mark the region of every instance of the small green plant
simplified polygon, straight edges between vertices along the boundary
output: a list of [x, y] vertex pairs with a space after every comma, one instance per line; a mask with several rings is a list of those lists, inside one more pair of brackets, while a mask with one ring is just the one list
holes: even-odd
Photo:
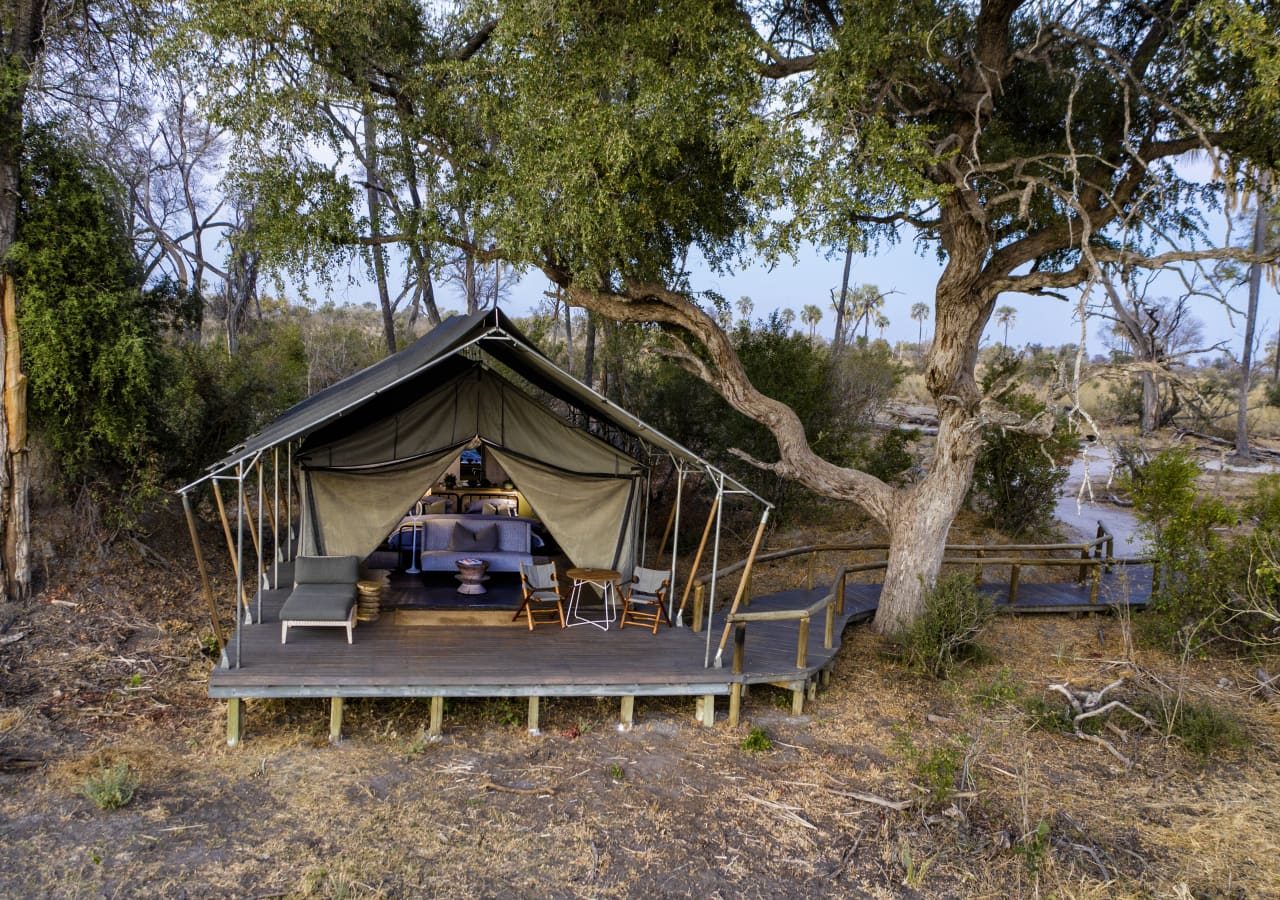
[[979, 593], [970, 577], [960, 574], [940, 579], [926, 597], [924, 614], [899, 636], [901, 658], [909, 668], [936, 678], [945, 678], [964, 661], [980, 658], [984, 654], [977, 640], [995, 615], [992, 601]]
[[974, 695], [974, 699], [983, 707], [990, 708], [1015, 703], [1022, 697], [1022, 687], [1007, 668], [1002, 668], [992, 680], [980, 686]]
[[128, 683], [129, 687], [134, 688], [141, 686], [143, 680], [141, 673], [133, 673], [130, 677]]
[[130, 803], [139, 784], [139, 780], [126, 763], [122, 761], [110, 766], [103, 766], [95, 773], [87, 777], [81, 788], [81, 793], [103, 810], [112, 810], [124, 807]]
[[746, 738], [740, 744], [740, 748], [744, 751], [754, 753], [766, 752], [772, 750], [773, 743], [762, 728], [758, 727], [753, 727]]
[[1040, 695], [1024, 699], [1022, 707], [1028, 719], [1031, 727], [1053, 733], [1070, 733], [1074, 732], [1072, 711], [1064, 705], [1050, 702]]
[[1223, 751], [1241, 749], [1249, 745], [1248, 735], [1238, 720], [1228, 712], [1206, 702], [1185, 699], [1175, 701], [1169, 697], [1151, 705], [1150, 713], [1167, 735], [1178, 738], [1184, 747], [1203, 761]]
[[1035, 878], [1043, 868], [1050, 844], [1051, 828], [1047, 822], [1041, 819], [1033, 830], [1024, 835], [1018, 845], [1014, 847], [1014, 853], [1021, 857], [1028, 874]]
[[926, 858], [923, 862], [917, 863], [911, 851], [909, 844], [904, 837], [900, 842], [899, 853], [899, 860], [903, 869], [905, 885], [914, 890], [919, 890], [923, 886], [927, 873], [933, 862], [933, 858]]
[[609, 770], [609, 775], [612, 780], [617, 781], [623, 781], [625, 778], [625, 772], [623, 768], [620, 764], [615, 762], [610, 765]]
[[916, 746], [909, 734], [904, 731], [897, 731], [894, 742], [911, 769], [911, 780], [925, 792], [925, 805], [930, 808], [945, 805], [957, 791], [958, 780], [963, 775], [964, 761], [963, 746], [954, 741], [935, 746], [927, 752]]

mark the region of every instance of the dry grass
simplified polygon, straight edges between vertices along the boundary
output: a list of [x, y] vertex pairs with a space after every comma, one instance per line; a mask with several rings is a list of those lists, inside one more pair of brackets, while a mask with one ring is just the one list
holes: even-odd
[[[740, 728], [698, 729], [691, 699], [639, 699], [635, 731], [616, 731], [617, 700], [546, 700], [540, 738], [525, 733], [523, 700], [449, 701], [444, 741], [423, 741], [426, 702], [349, 700], [341, 746], [329, 746], [323, 700], [249, 702], [244, 745], [226, 749], [222, 706], [204, 696], [208, 660], [199, 654], [200, 603], [189, 573], [156, 571], [126, 556], [66, 573], [11, 624], [27, 638], [0, 650], [0, 760], [39, 756], [39, 768], [0, 770], [0, 895], [395, 897], [520, 895], [613, 897], [643, 895], [1072, 897], [1280, 895], [1280, 866], [1273, 848], [1280, 798], [1280, 711], [1246, 695], [1248, 664], [1231, 661], [1181, 661], [1146, 652], [1124, 662], [1123, 623], [1108, 618], [1000, 620], [987, 638], [994, 659], [945, 683], [905, 675], [869, 629], [850, 629], [831, 682], [801, 718], [788, 715], [789, 694], [768, 687], [750, 691]], [[1123, 670], [1144, 685], [1158, 679], [1233, 712], [1245, 722], [1254, 746], [1201, 763], [1162, 735], [1132, 730], [1114, 740], [1136, 763], [1130, 772], [1097, 745], [1032, 729], [1016, 701], [981, 702], [993, 681], [1032, 697], [1053, 680], [1098, 687]], [[973, 796], [897, 812], [849, 796], [860, 791], [893, 800], [919, 800], [919, 759], [939, 750], [968, 760]], [[128, 763], [141, 781], [131, 806], [103, 813], [75, 792], [86, 774], [114, 761]], [[876, 538], [869, 526], [790, 529], [773, 544]], [[762, 571], [758, 584], [795, 584], [805, 572], [799, 560]], [[752, 727], [764, 729], [774, 749], [750, 754], [739, 746]], [[1020, 850], [1041, 821], [1049, 828], [1041, 854]], [[962, 519], [958, 530], [967, 540], [980, 534]]]

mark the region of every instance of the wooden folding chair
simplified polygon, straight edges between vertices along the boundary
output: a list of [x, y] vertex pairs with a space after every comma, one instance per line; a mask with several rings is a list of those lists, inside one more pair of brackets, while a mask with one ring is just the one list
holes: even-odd
[[624, 628], [629, 624], [647, 627], [655, 634], [661, 621], [672, 626], [666, 607], [670, 571], [636, 567], [631, 582], [623, 587], [623, 607], [619, 628]]
[[523, 598], [522, 603], [513, 617], [513, 622], [523, 614], [527, 617], [529, 630], [533, 630], [535, 624], [559, 624], [562, 629], [566, 626], [563, 599], [553, 563], [537, 564], [520, 562], [521, 585]]

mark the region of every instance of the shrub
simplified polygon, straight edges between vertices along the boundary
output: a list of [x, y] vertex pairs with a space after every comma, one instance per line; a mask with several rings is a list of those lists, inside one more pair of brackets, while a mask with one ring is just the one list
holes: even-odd
[[772, 742], [763, 729], [759, 727], [753, 727], [747, 737], [741, 742], [740, 747], [744, 751], [753, 753], [766, 752], [773, 748]]
[[977, 640], [995, 614], [991, 600], [978, 592], [970, 576], [958, 574], [940, 579], [926, 597], [924, 613], [900, 637], [902, 660], [912, 669], [937, 678], [946, 678], [957, 665], [980, 655], [981, 650]]
[[1002, 668], [992, 680], [980, 686], [974, 695], [974, 699], [981, 705], [988, 708], [1015, 703], [1022, 696], [1022, 687], [1013, 677], [1012, 673], [1007, 668]]
[[103, 810], [112, 810], [124, 807], [131, 802], [139, 783], [138, 779], [126, 762], [118, 762], [111, 766], [103, 766], [95, 773], [87, 777], [81, 788], [81, 793]]
[[1204, 761], [1223, 751], [1246, 747], [1249, 742], [1247, 734], [1237, 719], [1229, 713], [1207, 702], [1190, 700], [1183, 698], [1175, 702], [1171, 699], [1164, 699], [1152, 705], [1150, 715], [1168, 735], [1178, 738], [1187, 750]]
[[1026, 698], [1022, 705], [1031, 727], [1053, 733], [1070, 733], [1074, 731], [1073, 717], [1070, 709], [1063, 705], [1052, 703], [1041, 696]]
[[[969, 503], [982, 512], [987, 523], [1009, 534], [1022, 535], [1043, 533], [1051, 526], [1059, 492], [1068, 475], [1064, 462], [1076, 452], [1078, 440], [1063, 420], [1057, 420], [1048, 438], [997, 426], [989, 426], [983, 430], [983, 448], [975, 464]], [[1045, 412], [1045, 406], [1030, 395], [1008, 389], [995, 392], [995, 399], [1026, 422]], [[997, 380], [1012, 379], [1019, 366], [1015, 360], [995, 365], [983, 382], [989, 391]]]

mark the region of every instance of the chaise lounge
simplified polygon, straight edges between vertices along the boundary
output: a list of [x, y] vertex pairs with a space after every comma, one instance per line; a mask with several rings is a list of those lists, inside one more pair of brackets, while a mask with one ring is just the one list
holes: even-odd
[[357, 556], [327, 556], [323, 557], [298, 557], [294, 563], [294, 587], [280, 611], [281, 628], [281, 643], [286, 644], [288, 631], [291, 626], [333, 626], [346, 628], [348, 645], [352, 643], [352, 634], [356, 617], [357, 582], [359, 562]]

